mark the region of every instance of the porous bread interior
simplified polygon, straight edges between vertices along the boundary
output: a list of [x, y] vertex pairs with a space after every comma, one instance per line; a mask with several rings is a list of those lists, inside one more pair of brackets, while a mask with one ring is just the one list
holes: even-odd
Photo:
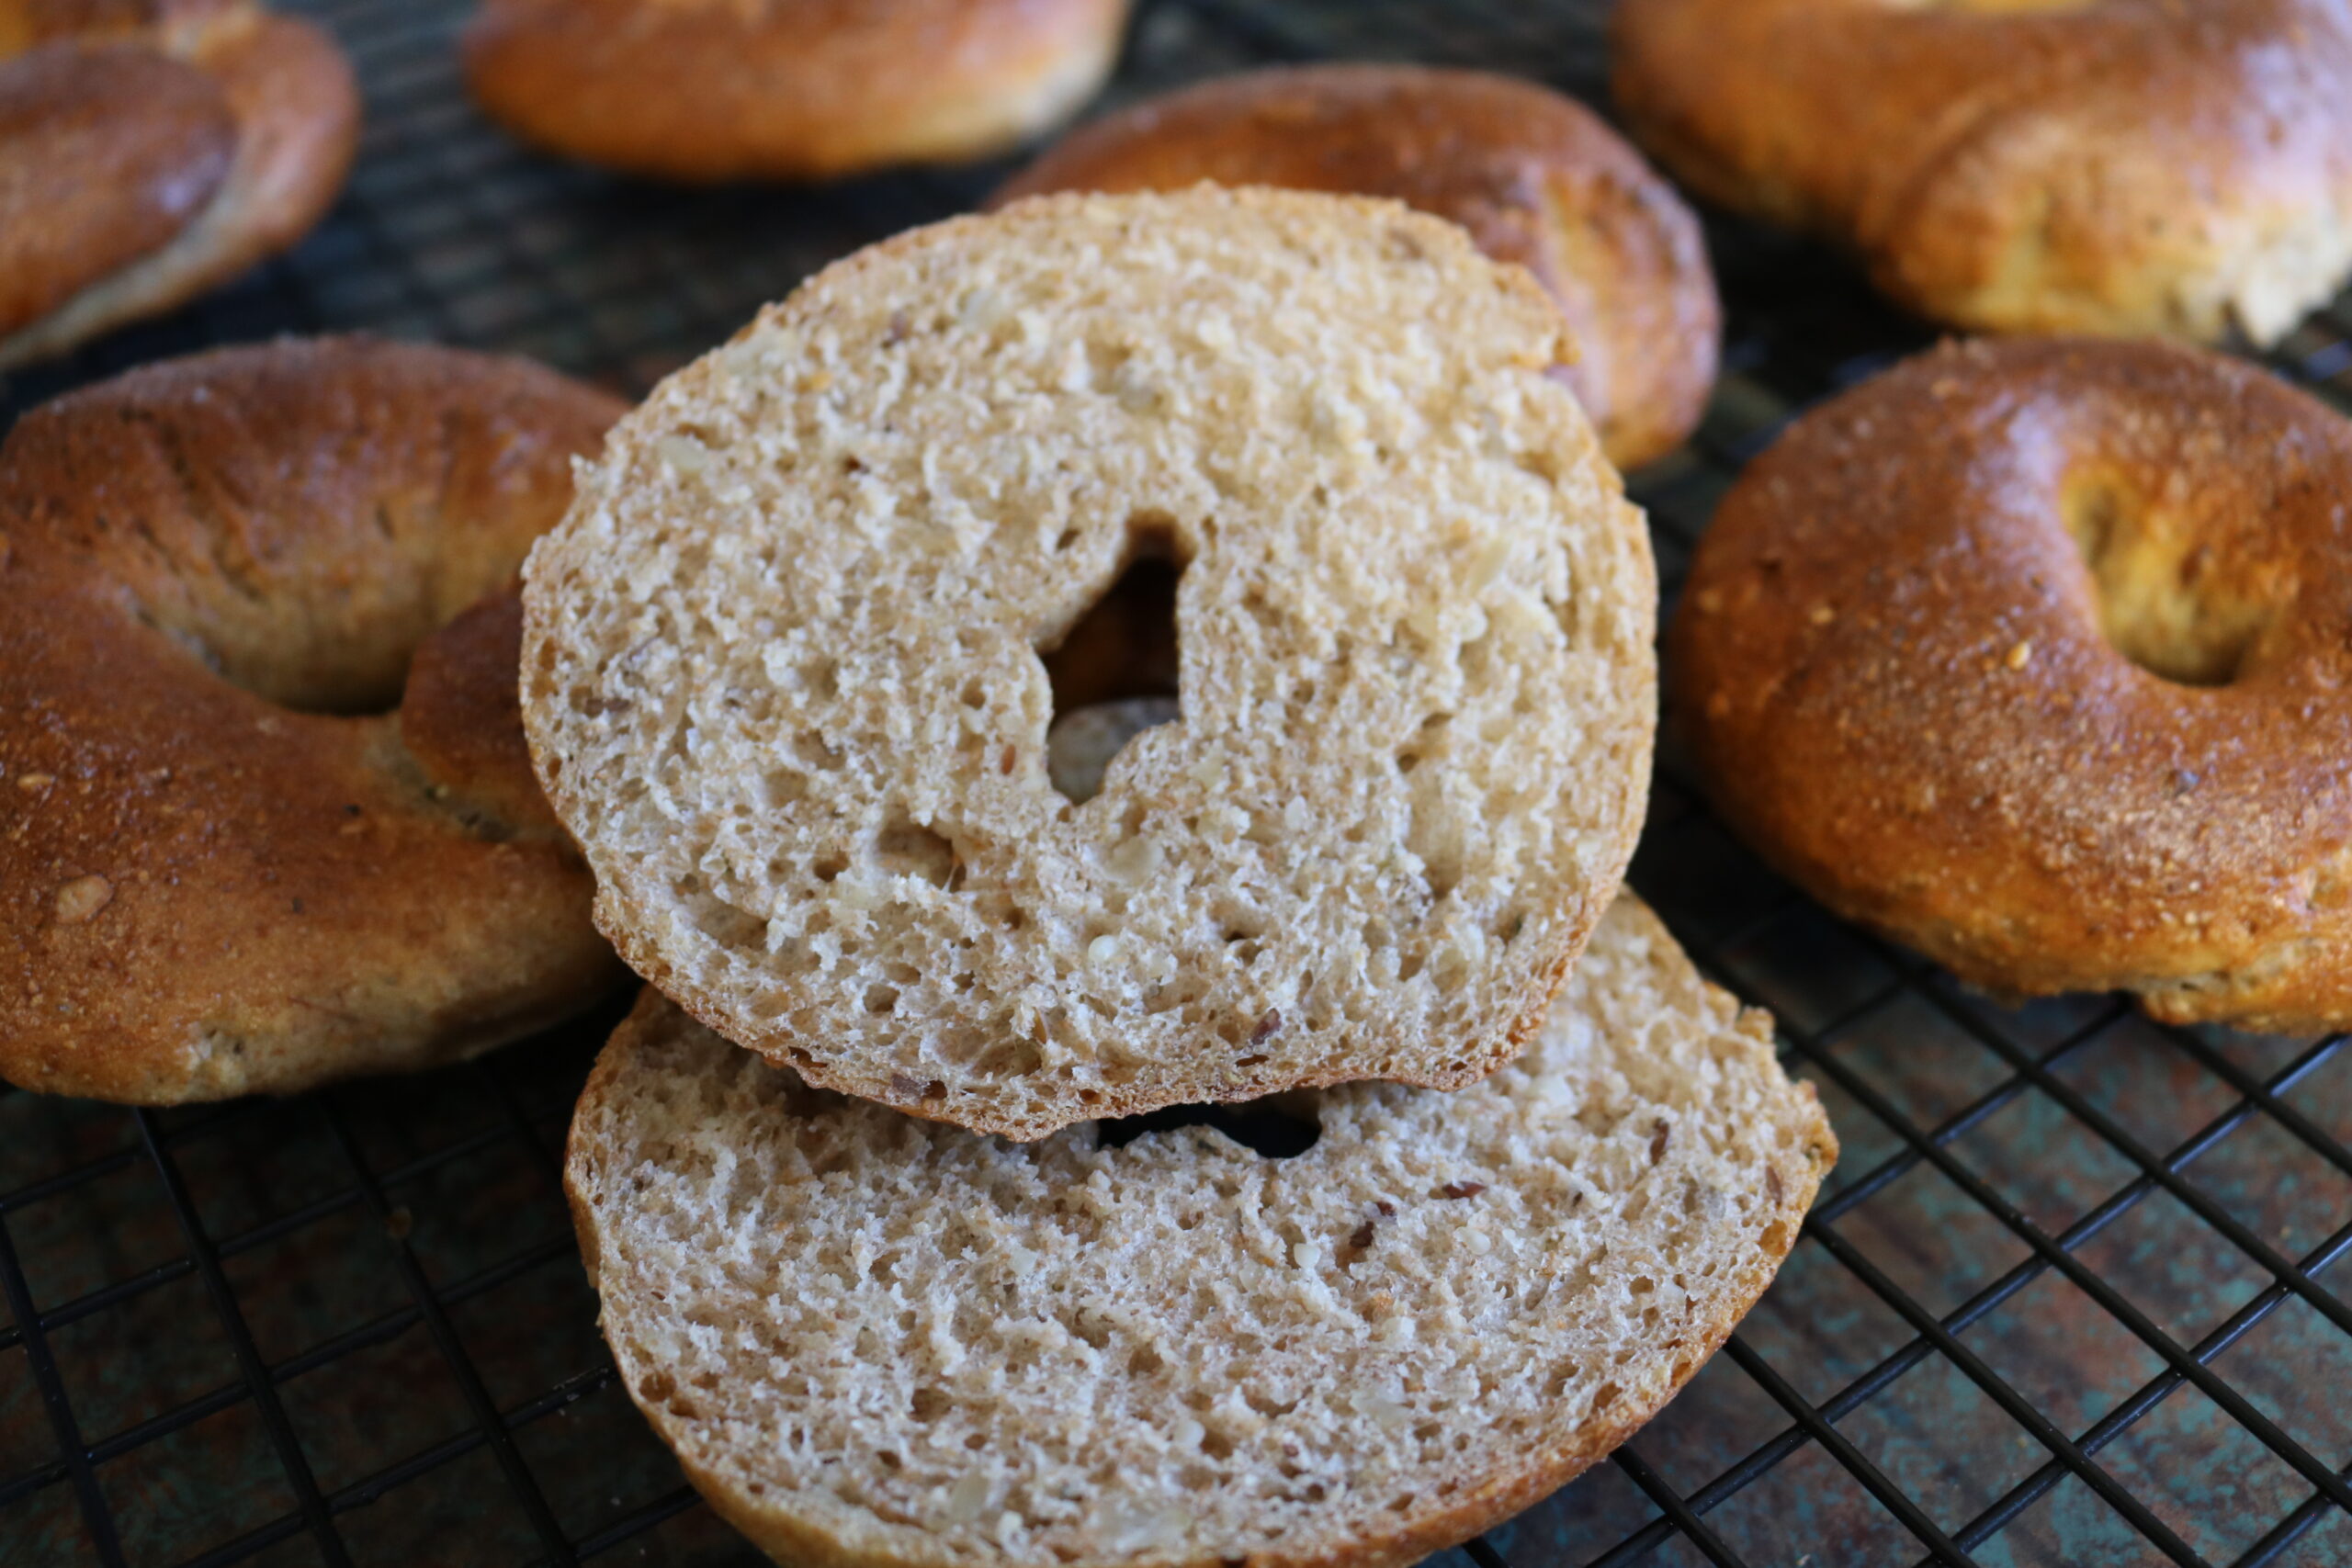
[[1091, 1127], [1015, 1145], [814, 1089], [701, 1029], [650, 992], [598, 1063], [572, 1128], [567, 1179], [608, 1336], [629, 1390], [719, 1511], [782, 1560], [835, 1564], [1408, 1562], [1523, 1506], [1601, 1456], [1667, 1401], [1770, 1282], [1837, 1147], [1809, 1086], [1791, 1084], [1771, 1054], [1770, 1020], [1702, 982], [1655, 918], [1628, 896], [1609, 913], [1525, 1056], [1458, 1094], [1366, 1084], [1297, 1097], [1322, 1130], [1307, 1153], [1275, 1162], [1198, 1126], [1100, 1148]]
[[[1205, 187], [1176, 196], [1052, 197], [908, 235], [842, 263], [662, 388], [623, 424], [528, 567], [525, 705], [539, 776], [598, 874], [600, 922], [635, 968], [719, 1032], [836, 1089], [1025, 1138], [1091, 1117], [1365, 1077], [1460, 1086], [1512, 1055], [1618, 886], [1643, 811], [1655, 709], [1654, 581], [1645, 535], [1571, 394], [1545, 372], [1570, 351], [1555, 311], [1526, 274], [1483, 259], [1458, 229], [1384, 201]], [[1182, 716], [1128, 743], [1092, 801], [1072, 807], [1047, 781], [1048, 650], [1141, 552], [1185, 563], [1177, 593]]]

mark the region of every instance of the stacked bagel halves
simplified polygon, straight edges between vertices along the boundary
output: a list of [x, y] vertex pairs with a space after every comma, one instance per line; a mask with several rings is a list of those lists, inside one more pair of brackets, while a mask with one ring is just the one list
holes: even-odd
[[[1178, 195], [1050, 196], [902, 236], [832, 266], [627, 416], [526, 570], [523, 706], [540, 781], [596, 874], [598, 922], [651, 987], [597, 1066], [573, 1126], [569, 1186], [629, 1389], [719, 1511], [787, 1562], [1404, 1562], [1484, 1528], [1592, 1461], [1672, 1394], [1770, 1279], [1836, 1147], [1811, 1094], [1780, 1073], [1766, 1021], [1709, 987], [1619, 885], [1645, 801], [1654, 717], [1654, 580], [1641, 523], [1557, 369], [1574, 352], [1556, 309], [1526, 274], [1483, 258], [1462, 231], [1389, 202], [1205, 186]], [[1114, 753], [1084, 799], [1056, 785], [1057, 664], [1074, 648], [1102, 650], [1057, 690], [1114, 702]], [[1173, 579], [1174, 690], [1149, 660], [1137, 570]], [[1285, 1117], [1296, 1158], [1262, 1155], [1223, 1133]]]

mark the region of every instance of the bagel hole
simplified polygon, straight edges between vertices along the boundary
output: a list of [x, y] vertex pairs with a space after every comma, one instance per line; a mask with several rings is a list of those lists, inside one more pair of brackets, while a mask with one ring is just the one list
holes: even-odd
[[1148, 1134], [1200, 1127], [1216, 1131], [1264, 1158], [1280, 1161], [1295, 1158], [1311, 1149], [1319, 1139], [1321, 1130], [1312, 1095], [1294, 1090], [1256, 1100], [1220, 1104], [1189, 1104], [1168, 1107], [1135, 1116], [1095, 1122], [1097, 1148], [1119, 1149]]
[[2105, 476], [2089, 476], [2070, 486], [2062, 502], [2065, 525], [2088, 571], [2103, 637], [2120, 654], [2149, 673], [2177, 684], [2211, 688], [2233, 682], [2270, 621], [2283, 584], [2264, 579], [2262, 570], [2195, 522], [2144, 505], [2124, 487]]
[[[316, 536], [288, 533], [285, 520], [240, 495], [218, 474], [201, 436], [141, 409], [123, 413], [126, 469], [153, 473], [165, 487], [165, 517], [137, 527], [148, 565], [181, 584], [178, 593], [133, 604], [136, 618], [228, 684], [292, 713], [346, 717], [384, 716], [401, 708], [418, 667], [439, 638], [439, 674], [470, 690], [473, 665], [520, 669], [520, 604], [507, 590], [519, 562], [485, 557], [438, 574], [419, 570], [401, 554], [401, 537], [420, 526], [414, 510], [377, 502], [359, 516], [325, 522]], [[318, 552], [339, 535], [344, 540], [341, 570], [322, 577]]]
[[1180, 652], [1176, 612], [1178, 589], [1184, 568], [1171, 518], [1147, 512], [1128, 520], [1126, 550], [1118, 575], [1058, 639], [1038, 646], [1053, 700], [1048, 729], [1048, 776], [1053, 787], [1073, 805], [1082, 805], [1099, 792], [1111, 763], [1136, 735], [1181, 717]]

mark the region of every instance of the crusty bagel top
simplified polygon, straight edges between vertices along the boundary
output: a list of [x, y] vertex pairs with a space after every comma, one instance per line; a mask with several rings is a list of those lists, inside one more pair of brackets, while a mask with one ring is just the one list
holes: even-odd
[[2276, 337], [2308, 303], [2269, 270], [2301, 259], [2261, 256], [2262, 239], [2315, 222], [2352, 223], [2352, 19], [2338, 0], [1983, 0], [1917, 5], [1869, 0], [1628, 0], [1612, 15], [1612, 85], [1619, 106], [1645, 146], [1708, 197], [1858, 246], [1881, 284], [1907, 304], [1968, 327], [2165, 332], [2213, 338], [2232, 318], [2259, 340]]
[[241, 103], [221, 71], [252, 69], [251, 55], [267, 17], [244, 0], [0, 0], [0, 341], [48, 316], [93, 284], [164, 248], [190, 227], [223, 190], [255, 108]]
[[[22, 1083], [132, 1100], [289, 1087], [334, 1072], [334, 1058], [266, 1059], [274, 1043], [312, 1037], [286, 1021], [308, 1007], [364, 1021], [401, 995], [455, 1038], [482, 998], [452, 979], [470, 960], [447, 949], [471, 942], [491, 956], [578, 895], [571, 849], [532, 787], [514, 713], [515, 604], [459, 613], [502, 585], [570, 495], [569, 458], [593, 447], [618, 404], [527, 363], [362, 339], [331, 339], [225, 350], [147, 367], [60, 399], [22, 417], [0, 451], [0, 987], [13, 1020], [0, 1037], [0, 1073]], [[575, 985], [594, 974], [584, 931], [563, 963]], [[388, 1039], [417, 1023], [386, 1018]]]
[[1726, 810], [1780, 862], [1849, 912], [1897, 929], [1994, 982], [2019, 991], [2236, 976], [2296, 942], [2335, 943], [2352, 928], [2352, 423], [2256, 368], [2212, 354], [2151, 344], [2018, 340], [1944, 348], [1914, 360], [1808, 414], [1746, 473], [1701, 543], [1668, 645], [1676, 708]]
[[92, 602], [134, 610], [124, 631], [162, 636], [195, 656], [178, 660], [180, 675], [313, 714], [380, 711], [398, 702], [413, 653], [435, 629], [510, 579], [524, 553], [570, 498], [570, 456], [590, 449], [619, 405], [526, 362], [356, 337], [287, 341], [170, 360], [58, 399], [23, 416], [0, 451], [0, 480], [20, 570], [52, 562], [71, 570]]
[[[527, 570], [525, 713], [543, 783], [597, 870], [599, 919], [634, 967], [716, 1029], [827, 1084], [930, 1115], [1027, 1138], [1091, 1116], [1375, 1076], [1458, 1086], [1510, 1059], [1616, 888], [1645, 799], [1653, 698], [1654, 581], [1645, 534], [1572, 395], [1549, 374], [1567, 340], [1559, 314], [1525, 272], [1481, 256], [1460, 229], [1388, 201], [1202, 186], [1182, 195], [1051, 196], [908, 234], [840, 263], [659, 389], [623, 424]], [[1046, 761], [1055, 696], [1042, 660], [1138, 558], [1174, 562], [1181, 718], [1136, 737], [1083, 806], [1054, 791]]]
[[1211, 79], [1103, 118], [1065, 138], [994, 197], [994, 204], [1054, 190], [1182, 189], [1202, 180], [1387, 197], [1464, 225], [1487, 254], [1528, 266], [1559, 302], [1577, 339], [1578, 359], [1566, 372], [1615, 461], [1627, 468], [1664, 454], [1694, 424], [1713, 378], [1721, 315], [1696, 219], [1635, 151], [1585, 107], [1538, 85], [1490, 73], [1401, 65], [1333, 64], [1276, 68]]
[[256, 12], [255, 0], [0, 0], [0, 59], [45, 43], [70, 39], [94, 42], [136, 37], [174, 48], [184, 47], [190, 32]]
[[219, 188], [231, 165], [236, 124], [218, 84], [195, 67], [135, 44], [92, 48], [59, 43], [0, 62], [0, 336], [41, 317], [91, 280], [157, 248], [177, 234]]
[[885, 162], [979, 156], [1055, 122], [1098, 85], [1114, 54], [1127, 0], [485, 0], [463, 35], [468, 84], [485, 107], [512, 128], [562, 152], [659, 176], [691, 180], [835, 176]]

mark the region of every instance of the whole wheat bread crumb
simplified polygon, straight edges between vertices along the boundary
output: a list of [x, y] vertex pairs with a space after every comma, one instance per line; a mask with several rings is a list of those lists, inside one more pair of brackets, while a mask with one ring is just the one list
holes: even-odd
[[1406, 1563], [1515, 1512], [1594, 1461], [1655, 1413], [1728, 1334], [1783, 1259], [1837, 1146], [1809, 1086], [1791, 1084], [1772, 1055], [1770, 1020], [1702, 982], [1655, 918], [1628, 896], [1610, 912], [1526, 1055], [1456, 1094], [1369, 1083], [1284, 1099], [1321, 1130], [1306, 1154], [1272, 1160], [1202, 1126], [1153, 1133], [1105, 1148], [1091, 1126], [1017, 1145], [815, 1089], [698, 1027], [650, 990], [600, 1059], [573, 1121], [566, 1179], [611, 1344], [628, 1389], [713, 1506], [767, 1551], [795, 1564], [1026, 1564]]
[[[1485, 260], [1459, 230], [1387, 202], [1205, 187], [1178, 196], [1048, 197], [908, 234], [841, 263], [662, 388], [623, 425], [528, 570], [525, 709], [542, 783], [597, 871], [600, 922], [631, 964], [708, 1025], [823, 1085], [1018, 1138], [1102, 1115], [1368, 1077], [1459, 1087], [1515, 1055], [1618, 886], [1644, 809], [1655, 708], [1654, 579], [1641, 523], [1555, 367], [1572, 352], [1555, 310], [1524, 272]], [[1138, 557], [1179, 561], [1180, 718], [1135, 737], [1083, 806], [1056, 791], [1047, 770], [1048, 652]]]

